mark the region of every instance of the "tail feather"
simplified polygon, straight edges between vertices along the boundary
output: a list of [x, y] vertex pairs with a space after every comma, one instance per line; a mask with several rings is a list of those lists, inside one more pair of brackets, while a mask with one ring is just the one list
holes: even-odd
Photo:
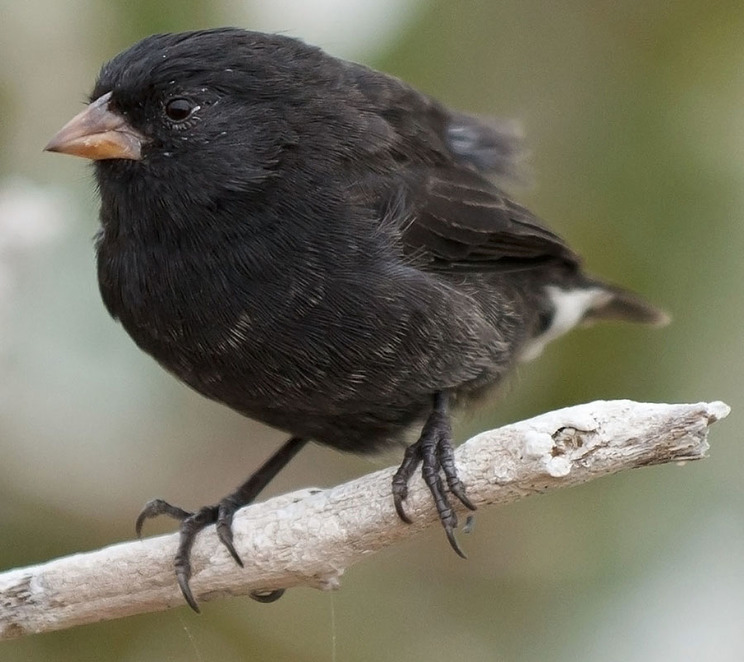
[[598, 284], [607, 295], [599, 298], [595, 302], [586, 312], [581, 324], [588, 325], [598, 321], [625, 321], [646, 324], [658, 327], [666, 326], [671, 320], [670, 316], [662, 310], [652, 305], [634, 293], [616, 286], [602, 283]]
[[545, 286], [545, 291], [548, 307], [545, 312], [544, 323], [536, 334], [523, 345], [519, 360], [529, 361], [537, 357], [548, 343], [576, 327], [590, 325], [596, 321], [609, 320], [617, 320], [663, 326], [671, 320], [666, 313], [648, 303], [636, 294], [618, 287], [587, 278], [569, 287], [552, 285]]

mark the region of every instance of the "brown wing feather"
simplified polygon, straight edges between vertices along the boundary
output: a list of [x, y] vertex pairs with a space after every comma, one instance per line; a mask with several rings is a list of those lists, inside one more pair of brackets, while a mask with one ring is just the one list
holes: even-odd
[[412, 208], [408, 208], [401, 238], [407, 251], [415, 255], [433, 269], [451, 271], [498, 271], [533, 268], [555, 260], [570, 265], [579, 265], [579, 258], [560, 237], [547, 228], [528, 210], [513, 202], [487, 180], [473, 171], [457, 168], [429, 169], [411, 188]]

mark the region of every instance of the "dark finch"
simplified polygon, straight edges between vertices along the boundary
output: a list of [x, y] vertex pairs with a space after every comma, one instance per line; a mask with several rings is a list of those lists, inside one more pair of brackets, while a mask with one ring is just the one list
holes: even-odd
[[605, 318], [661, 324], [665, 315], [632, 294], [583, 274], [577, 254], [527, 210], [512, 201], [486, 177], [512, 175], [517, 145], [505, 126], [452, 111], [393, 77], [324, 54], [321, 50], [290, 38], [232, 29], [149, 36], [103, 66], [89, 106], [51, 140], [46, 149], [93, 158], [102, 202], [97, 247], [99, 284], [105, 306], [144, 351], [199, 393], [290, 434], [292, 438], [241, 487], [218, 504], [190, 513], [158, 500], [149, 503], [137, 522], [162, 513], [181, 520], [181, 541], [175, 564], [179, 585], [192, 608], [189, 555], [197, 532], [215, 522], [219, 537], [239, 564], [230, 529], [234, 512], [252, 500], [309, 439], [346, 451], [366, 453], [400, 442], [412, 428], [420, 433], [393, 479], [392, 492], [396, 510], [403, 521], [408, 482], [420, 464], [451, 545], [461, 554], [453, 533], [457, 523], [449, 494], [472, 509], [454, 465], [449, 410], [494, 388], [517, 362], [537, 356], [545, 343], [581, 323]]

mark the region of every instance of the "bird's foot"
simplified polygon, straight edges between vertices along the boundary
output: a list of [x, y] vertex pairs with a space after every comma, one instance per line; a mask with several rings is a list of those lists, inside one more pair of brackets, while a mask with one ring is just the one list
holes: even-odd
[[[187, 511], [159, 499], [148, 502], [136, 520], [136, 533], [140, 538], [143, 524], [147, 520], [161, 515], [165, 515], [181, 522], [179, 543], [174, 563], [175, 572], [179, 586], [189, 606], [198, 613], [199, 609], [190, 587], [189, 582], [192, 572], [190, 560], [191, 552], [197, 534], [210, 524], [215, 524], [219, 539], [239, 566], [243, 568], [243, 563], [234, 546], [233, 539], [232, 525], [234, 514], [241, 508], [252, 502], [261, 491], [307, 442], [304, 438], [292, 437], [234, 492], [223, 499], [216, 505], [203, 507], [197, 512]], [[284, 589], [266, 591], [255, 591], [250, 594], [253, 599], [265, 603], [273, 602], [282, 596]]]
[[406, 449], [403, 462], [393, 477], [392, 489], [395, 508], [400, 518], [407, 523], [412, 523], [403, 507], [408, 491], [408, 482], [420, 464], [422, 467], [422, 476], [433, 497], [440, 521], [446, 533], [449, 543], [459, 556], [466, 558], [455, 537], [454, 532], [457, 526], [457, 516], [446, 493], [442, 479], [443, 474], [449, 491], [464, 505], [471, 510], [476, 510], [475, 506], [466, 495], [465, 488], [459, 478], [455, 467], [450, 420], [447, 408], [447, 400], [445, 394], [436, 394], [434, 408], [424, 425], [419, 439]]
[[[193, 610], [199, 613], [199, 608], [189, 584], [192, 572], [190, 557], [192, 548], [198, 533], [211, 524], [216, 524], [216, 530], [219, 538], [237, 564], [243, 568], [243, 563], [233, 544], [232, 522], [234, 514], [243, 505], [236, 501], [232, 494], [216, 505], [206, 506], [195, 512], [186, 511], [161, 499], [155, 499], [148, 502], [137, 518], [135, 527], [137, 535], [141, 537], [142, 526], [146, 520], [162, 515], [168, 516], [181, 522], [179, 532], [180, 536], [178, 548], [174, 560], [174, 569], [179, 586], [186, 601]], [[260, 602], [273, 602], [283, 595], [284, 589], [251, 593], [251, 597]]]

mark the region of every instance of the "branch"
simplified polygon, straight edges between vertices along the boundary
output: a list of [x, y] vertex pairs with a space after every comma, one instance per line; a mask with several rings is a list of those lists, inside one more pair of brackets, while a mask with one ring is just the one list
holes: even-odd
[[[233, 527], [236, 547], [242, 554], [246, 568], [236, 566], [211, 529], [199, 537], [193, 549], [192, 562], [194, 570], [191, 585], [197, 600], [207, 601], [226, 596], [246, 595], [252, 591], [305, 585], [325, 589], [337, 588], [344, 569], [378, 550], [413, 536], [438, 521], [429, 493], [420, 477], [413, 480], [405, 507], [415, 523], [402, 524], [392, 507], [391, 488], [392, 469], [385, 469], [327, 490], [307, 489], [243, 508], [236, 516]], [[707, 426], [729, 414], [729, 407], [722, 402], [691, 404], [644, 404], [627, 401], [600, 401], [547, 413], [541, 416], [477, 435], [456, 450], [456, 463], [471, 500], [478, 506], [509, 503], [529, 495], [584, 482], [625, 469], [662, 463], [701, 459], [707, 450]], [[174, 534], [129, 542], [0, 574], [0, 640], [184, 605], [172, 568], [178, 535]]]

